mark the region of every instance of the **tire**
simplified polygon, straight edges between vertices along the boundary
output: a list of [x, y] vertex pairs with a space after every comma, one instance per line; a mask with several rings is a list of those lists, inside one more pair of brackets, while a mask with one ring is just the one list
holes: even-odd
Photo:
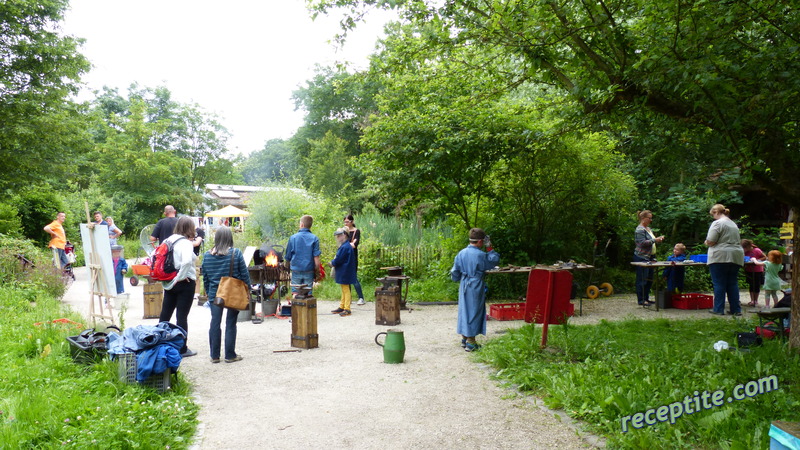
[[610, 283], [606, 282], [607, 283], [602, 283], [599, 287], [600, 290], [603, 295], [607, 297], [613, 295], [613, 287]]
[[130, 282], [131, 286], [137, 286], [139, 281], [137, 277], [135, 276], [131, 276], [130, 278]]
[[595, 299], [599, 297], [600, 291], [597, 286], [591, 285], [586, 288], [586, 297], [590, 299]]

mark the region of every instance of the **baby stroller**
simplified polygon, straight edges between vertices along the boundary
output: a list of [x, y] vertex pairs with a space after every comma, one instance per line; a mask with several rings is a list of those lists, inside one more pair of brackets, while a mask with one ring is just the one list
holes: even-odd
[[76, 256], [74, 250], [74, 245], [69, 241], [67, 241], [64, 250], [67, 258], [68, 264], [64, 266], [63, 271], [63, 278], [69, 278], [74, 281], [75, 277], [72, 266], [76, 260]]

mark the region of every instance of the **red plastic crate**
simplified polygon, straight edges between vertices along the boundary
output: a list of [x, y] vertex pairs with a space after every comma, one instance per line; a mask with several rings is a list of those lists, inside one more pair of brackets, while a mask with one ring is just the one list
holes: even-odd
[[673, 295], [672, 298], [672, 305], [674, 308], [687, 310], [708, 309], [713, 308], [713, 295], [708, 295], [696, 293], [685, 293], [687, 294]]
[[503, 321], [514, 320], [521, 320], [524, 318], [525, 310], [525, 303], [507, 303], [503, 304], [491, 304], [489, 314], [494, 319]]

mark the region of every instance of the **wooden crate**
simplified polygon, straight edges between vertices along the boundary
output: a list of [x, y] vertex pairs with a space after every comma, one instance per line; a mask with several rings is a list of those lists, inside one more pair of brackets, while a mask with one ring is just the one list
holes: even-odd
[[291, 346], [299, 348], [309, 349], [318, 347], [317, 320], [317, 300], [313, 297], [309, 297], [304, 299], [293, 299], [291, 307], [292, 326], [291, 341]]
[[375, 325], [384, 325], [393, 326], [401, 323], [400, 316], [400, 301], [401, 295], [399, 286], [392, 286], [385, 290], [380, 287], [376, 288], [375, 295], [375, 312], [376, 316]]
[[154, 282], [152, 283], [147, 283], [143, 286], [144, 308], [144, 312], [143, 319], [159, 318], [161, 313], [163, 298], [163, 285], [159, 282]]

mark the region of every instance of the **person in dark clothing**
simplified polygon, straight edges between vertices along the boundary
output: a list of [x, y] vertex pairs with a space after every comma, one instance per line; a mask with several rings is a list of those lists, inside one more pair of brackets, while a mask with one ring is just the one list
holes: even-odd
[[175, 209], [171, 204], [164, 207], [164, 215], [166, 216], [158, 221], [150, 237], [150, 241], [154, 248], [168, 239], [173, 233], [178, 220], [176, 216], [177, 213]]

